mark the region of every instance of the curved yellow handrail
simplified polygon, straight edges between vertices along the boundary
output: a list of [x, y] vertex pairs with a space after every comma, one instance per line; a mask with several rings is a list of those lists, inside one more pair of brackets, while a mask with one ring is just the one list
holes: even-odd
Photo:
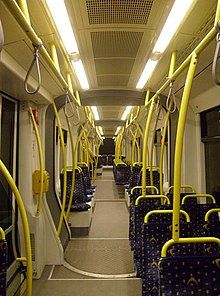
[[[153, 186], [146, 186], [146, 189], [154, 189], [157, 195], [158, 193], [159, 195], [159, 191], [157, 187]], [[139, 189], [143, 189], [142, 188], [141, 184], [140, 186], [136, 186], [131, 189], [131, 194], [133, 194], [135, 190]]]
[[[153, 210], [149, 212], [145, 215], [144, 219], [144, 223], [148, 223], [149, 217], [154, 214], [166, 214], [173, 213], [173, 210]], [[181, 212], [185, 217], [187, 222], [190, 222], [190, 218], [187, 212], [183, 211], [185, 210], [180, 210], [180, 214]]]
[[[187, 189], [191, 189], [192, 192], [196, 192], [194, 188], [190, 185], [180, 185], [180, 188], [182, 189], [186, 188], [185, 189], [189, 188]], [[171, 185], [168, 189], [168, 192], [170, 192], [172, 188], [173, 190], [174, 188], [173, 184], [172, 187]]]
[[0, 227], [0, 230], [1, 240], [5, 240], [5, 234], [4, 230]]
[[85, 162], [78, 162], [77, 164], [78, 166], [83, 165], [88, 167], [88, 164]]
[[174, 239], [171, 239], [169, 240], [163, 245], [161, 253], [161, 257], [166, 257], [167, 251], [170, 246], [177, 243], [182, 243], [180, 244], [189, 243], [207, 243], [211, 242], [216, 243], [220, 246], [220, 239], [213, 237], [197, 237], [193, 238], [179, 238], [179, 240], [178, 241], [174, 241]]
[[134, 162], [132, 166], [141, 165], [144, 163], [142, 162]]
[[216, 201], [213, 195], [209, 194], [187, 194], [189, 195], [185, 195], [182, 200], [182, 204], [184, 204], [187, 199], [191, 197], [195, 198], [200, 197], [209, 197], [215, 205]]
[[21, 257], [22, 261], [26, 261], [27, 267], [27, 273], [26, 271], [27, 279], [27, 296], [32, 296], [32, 254], [31, 249], [30, 234], [29, 225], [26, 212], [21, 195], [12, 177], [5, 166], [1, 160], [0, 161], [0, 170], [3, 174], [9, 184], [10, 187], [14, 195], [18, 205], [18, 207], [20, 211], [20, 215], [23, 227], [24, 237], [25, 250], [26, 254], [26, 258], [22, 258]]
[[69, 219], [70, 211], [73, 199], [74, 192], [75, 186], [75, 168], [76, 164], [75, 155], [75, 150], [73, 138], [71, 125], [68, 116], [65, 116], [66, 118], [67, 123], [70, 137], [71, 150], [72, 154], [72, 172], [71, 189], [69, 199], [69, 201], [66, 213], [66, 218], [68, 222]]
[[43, 194], [43, 188], [44, 178], [43, 176], [44, 166], [45, 168], [44, 164], [42, 148], [42, 144], [37, 125], [36, 121], [34, 117], [33, 112], [31, 107], [29, 107], [29, 112], [30, 116], [33, 126], [34, 129], [37, 142], [39, 158], [40, 170], [40, 191], [38, 197], [37, 208], [35, 216], [38, 217], [39, 215], [42, 204]]
[[66, 156], [65, 149], [64, 140], [60, 118], [56, 107], [55, 102], [52, 103], [52, 104], [54, 112], [58, 127], [58, 131], [60, 139], [62, 156], [63, 158], [63, 176], [64, 174], [63, 181], [63, 192], [62, 201], [61, 212], [57, 229], [57, 234], [59, 237], [62, 228], [63, 220], [66, 219], [65, 214], [66, 199], [67, 185], [67, 181], [66, 162]]
[[207, 222], [209, 218], [210, 215], [214, 213], [220, 212], [220, 208], [213, 208], [215, 209], [211, 209], [206, 213], [205, 217], [205, 221]]
[[157, 194], [159, 195], [150, 195], [140, 196], [136, 199], [135, 203], [136, 207], [139, 203], [141, 199], [150, 198], [162, 198], [168, 202], [166, 203], [170, 205], [170, 201], [168, 197], [165, 195], [161, 195]]

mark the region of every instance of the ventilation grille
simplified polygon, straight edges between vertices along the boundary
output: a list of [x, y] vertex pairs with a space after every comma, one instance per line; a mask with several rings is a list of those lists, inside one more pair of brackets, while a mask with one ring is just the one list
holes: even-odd
[[31, 245], [32, 257], [32, 261], [35, 261], [35, 253], [36, 255], [35, 246], [35, 237], [34, 233], [30, 233], [30, 239]]
[[108, 57], [128, 57], [135, 58], [141, 42], [143, 36], [143, 32], [121, 31], [103, 31], [101, 32], [91, 32], [91, 37], [93, 49], [94, 56], [95, 58]]
[[99, 24], [141, 24], [146, 25], [151, 11], [154, 0], [87, 0], [86, 3], [88, 15], [89, 23], [90, 25]]
[[98, 85], [101, 87], [111, 87], [127, 86], [129, 78], [129, 76], [111, 75], [107, 75], [105, 76], [97, 76]]

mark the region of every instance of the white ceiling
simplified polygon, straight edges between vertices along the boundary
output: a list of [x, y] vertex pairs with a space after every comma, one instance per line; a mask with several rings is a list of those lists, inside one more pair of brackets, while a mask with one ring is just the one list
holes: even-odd
[[[106, 130], [111, 128], [108, 123], [120, 119], [125, 105], [140, 105], [144, 103], [144, 92], [136, 90], [135, 86], [154, 45], [156, 38], [162, 27], [174, 0], [65, 0], [76, 37], [81, 56], [87, 73], [91, 90], [86, 92], [81, 92], [82, 103], [87, 106], [97, 104], [101, 120], [106, 120]], [[148, 85], [154, 93], [166, 78], [171, 52], [178, 49], [178, 59], [176, 63], [180, 64], [210, 29], [213, 24], [213, 18], [216, 7], [217, 0], [195, 0], [195, 4], [184, 23], [161, 59]], [[10, 14], [0, 1], [0, 15], [5, 33], [5, 44], [4, 49], [20, 66], [26, 72], [30, 64], [33, 49], [31, 44]], [[28, 0], [32, 26], [43, 41], [46, 47], [50, 53], [49, 42], [54, 41], [57, 46], [62, 75], [66, 78], [66, 72], [71, 70], [70, 65], [65, 56], [58, 35], [45, 9], [45, 0]], [[59, 96], [64, 92], [42, 60], [43, 87], [53, 96]], [[201, 57], [198, 71], [205, 67], [212, 58], [214, 47], [214, 42]], [[193, 92], [194, 99], [201, 93], [201, 88], [197, 79]], [[207, 69], [201, 77], [202, 81], [206, 80], [206, 75], [210, 75], [210, 69]], [[72, 74], [74, 88], [80, 90], [79, 84]], [[177, 89], [182, 86], [183, 80], [181, 79], [175, 83]], [[112, 134], [116, 126], [112, 124]], [[36, 79], [36, 72], [32, 76]], [[209, 86], [213, 87], [212, 81]], [[204, 83], [202, 89], [204, 90]]]

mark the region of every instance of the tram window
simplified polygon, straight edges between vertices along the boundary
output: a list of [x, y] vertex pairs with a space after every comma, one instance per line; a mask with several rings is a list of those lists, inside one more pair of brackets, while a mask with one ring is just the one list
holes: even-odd
[[[14, 141], [15, 107], [15, 103], [4, 98], [2, 98], [1, 126], [1, 152], [0, 150], [1, 159], [6, 166], [10, 173], [13, 175], [13, 171]], [[0, 214], [0, 223], [3, 228], [6, 229], [12, 224], [12, 193], [10, 187], [5, 179], [0, 172], [0, 193], [1, 201]]]
[[[63, 129], [62, 129], [64, 141], [64, 144], [67, 145], [67, 134], [68, 134], [67, 130]], [[58, 139], [59, 133], [58, 127], [56, 127], [56, 143], [58, 143]]]
[[220, 202], [220, 178], [219, 174], [215, 174], [220, 170], [220, 156], [219, 158], [220, 152], [220, 106], [212, 109], [201, 113], [201, 128], [202, 142], [204, 142], [205, 150], [205, 157], [206, 179], [206, 186], [207, 192], [214, 195], [218, 203]]

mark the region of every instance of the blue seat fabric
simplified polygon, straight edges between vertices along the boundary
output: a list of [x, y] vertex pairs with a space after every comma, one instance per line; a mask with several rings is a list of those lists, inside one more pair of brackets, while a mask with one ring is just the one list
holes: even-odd
[[6, 296], [7, 284], [7, 265], [8, 255], [7, 242], [4, 240], [0, 240], [0, 295], [2, 296]]

